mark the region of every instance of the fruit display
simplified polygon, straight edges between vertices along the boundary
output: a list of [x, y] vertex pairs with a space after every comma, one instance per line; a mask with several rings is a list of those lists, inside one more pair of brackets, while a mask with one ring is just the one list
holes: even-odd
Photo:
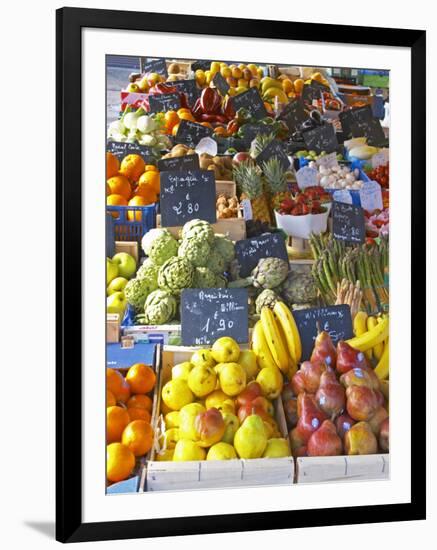
[[384, 188], [389, 189], [389, 162], [385, 165], [380, 165], [375, 168], [371, 170], [366, 171], [367, 174], [372, 181], [376, 181]]
[[128, 106], [119, 120], [112, 122], [109, 126], [107, 136], [108, 139], [118, 142], [138, 143], [150, 147], [158, 158], [162, 150], [167, 149], [170, 145], [169, 139], [165, 134], [165, 128], [164, 121], [156, 115], [150, 115], [142, 108], [133, 110]]
[[279, 214], [284, 215], [299, 216], [311, 214], [318, 214], [325, 213], [328, 209], [323, 205], [332, 201], [331, 195], [324, 190], [322, 186], [312, 186], [289, 197], [284, 199], [280, 202], [278, 210]]

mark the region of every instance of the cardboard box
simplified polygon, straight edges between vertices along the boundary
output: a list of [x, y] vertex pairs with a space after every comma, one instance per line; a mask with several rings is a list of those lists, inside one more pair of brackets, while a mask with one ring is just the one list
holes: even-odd
[[181, 341], [181, 325], [177, 324], [171, 324], [167, 325], [141, 325], [126, 327], [122, 327], [122, 332], [123, 336], [132, 336], [135, 343], [137, 343], [171, 345], [180, 345]]
[[115, 241], [115, 253], [119, 253], [122, 252], [127, 253], [134, 257], [138, 265], [139, 255], [139, 247], [137, 241]]
[[106, 343], [118, 343], [120, 338], [120, 319], [118, 314], [111, 314], [107, 313], [106, 330]]

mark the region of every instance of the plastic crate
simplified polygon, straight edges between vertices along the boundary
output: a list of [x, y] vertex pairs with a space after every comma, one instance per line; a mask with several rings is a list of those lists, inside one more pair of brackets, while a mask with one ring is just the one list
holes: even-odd
[[[156, 228], [156, 217], [158, 210], [158, 203], [144, 206], [109, 206], [105, 207], [112, 217], [112, 229], [107, 230], [107, 240], [120, 241], [137, 241], [140, 246], [142, 237], [151, 229]], [[128, 213], [135, 213], [135, 218], [137, 217], [137, 213], [141, 213], [141, 220], [137, 221], [132, 221], [128, 219]], [[118, 215], [115, 218], [114, 214]]]

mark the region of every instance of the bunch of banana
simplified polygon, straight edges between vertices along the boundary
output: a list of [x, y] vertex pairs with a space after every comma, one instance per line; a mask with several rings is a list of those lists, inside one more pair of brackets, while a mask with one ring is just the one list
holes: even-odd
[[252, 348], [257, 356], [258, 363], [261, 368], [275, 366], [279, 368], [281, 372], [290, 378], [297, 370], [297, 366], [300, 360], [302, 351], [300, 338], [296, 324], [292, 314], [288, 307], [282, 302], [277, 302], [272, 310], [267, 307], [262, 307], [260, 321], [257, 322], [253, 330], [252, 339]]
[[351, 346], [364, 352], [370, 361], [373, 357], [377, 362], [375, 369], [377, 376], [382, 380], [388, 379], [389, 375], [389, 318], [385, 315], [376, 317], [374, 316], [369, 316], [364, 312], [360, 311], [356, 315], [353, 322], [355, 337], [347, 341]]
[[264, 77], [261, 81], [261, 94], [264, 100], [272, 99], [273, 98], [278, 97], [278, 100], [283, 103], [288, 103], [288, 98], [283, 90], [283, 86], [282, 81], [278, 79], [274, 79], [270, 77]]

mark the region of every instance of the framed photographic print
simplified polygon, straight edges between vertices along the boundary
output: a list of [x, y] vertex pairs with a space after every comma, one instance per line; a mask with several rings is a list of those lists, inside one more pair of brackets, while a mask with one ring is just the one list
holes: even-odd
[[57, 540], [67, 542], [425, 519], [425, 344], [423, 340], [425, 313], [425, 31], [64, 8], [57, 13]]

